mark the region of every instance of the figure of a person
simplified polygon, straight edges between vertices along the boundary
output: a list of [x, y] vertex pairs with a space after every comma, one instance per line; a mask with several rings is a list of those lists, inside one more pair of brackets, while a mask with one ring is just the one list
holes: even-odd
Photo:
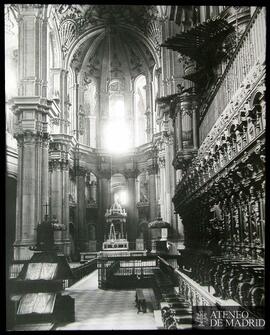
[[112, 207], [112, 208], [117, 210], [121, 210], [121, 206], [118, 200], [118, 196], [116, 194], [114, 197], [114, 203]]

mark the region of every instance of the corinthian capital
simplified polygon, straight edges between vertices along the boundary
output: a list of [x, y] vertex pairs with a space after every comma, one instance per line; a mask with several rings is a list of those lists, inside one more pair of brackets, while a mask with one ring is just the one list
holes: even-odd
[[127, 169], [123, 171], [124, 176], [127, 178], [135, 178], [137, 177], [139, 173], [138, 169], [134, 168], [135, 169]]
[[97, 173], [98, 177], [102, 179], [110, 179], [111, 177], [111, 170], [107, 169], [101, 169], [103, 170], [98, 170]]

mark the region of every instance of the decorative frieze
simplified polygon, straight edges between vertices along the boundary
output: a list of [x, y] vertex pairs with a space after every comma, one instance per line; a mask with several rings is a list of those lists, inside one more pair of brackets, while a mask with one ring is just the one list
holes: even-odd
[[69, 162], [70, 161], [62, 159], [64, 160], [59, 159], [50, 159], [49, 162], [49, 171], [51, 172], [55, 170], [69, 170]]

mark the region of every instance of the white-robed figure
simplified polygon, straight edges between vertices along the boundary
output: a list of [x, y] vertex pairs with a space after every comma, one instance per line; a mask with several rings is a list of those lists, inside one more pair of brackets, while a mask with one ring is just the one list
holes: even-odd
[[119, 202], [119, 197], [116, 193], [114, 196], [114, 202], [111, 208], [113, 211], [120, 211], [121, 213], [122, 209], [121, 204]]

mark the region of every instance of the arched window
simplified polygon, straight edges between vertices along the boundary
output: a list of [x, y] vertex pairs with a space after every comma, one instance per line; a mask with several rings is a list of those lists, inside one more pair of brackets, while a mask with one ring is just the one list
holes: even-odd
[[134, 120], [135, 118], [135, 146], [138, 146], [143, 144], [147, 142], [146, 129], [146, 115], [145, 117], [146, 109], [146, 79], [144, 75], [140, 75], [136, 78], [134, 87], [135, 91], [135, 104], [134, 108], [135, 114]]
[[105, 135], [105, 146], [108, 151], [118, 153], [127, 151], [130, 146], [130, 135], [128, 131], [128, 127], [126, 117], [125, 107], [125, 103], [123, 91], [123, 85], [121, 81], [117, 80], [112, 80], [109, 85], [109, 115], [105, 129], [104, 137]]

